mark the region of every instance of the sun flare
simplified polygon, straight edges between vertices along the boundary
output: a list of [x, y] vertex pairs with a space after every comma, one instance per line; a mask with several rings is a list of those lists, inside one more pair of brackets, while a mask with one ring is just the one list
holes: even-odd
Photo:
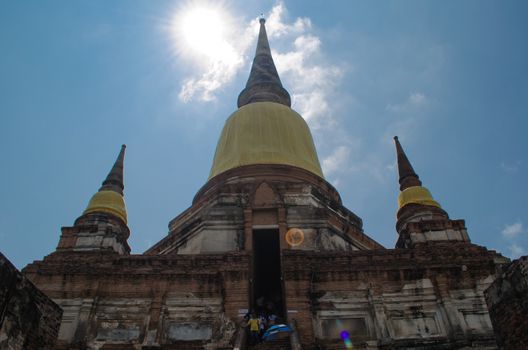
[[228, 63], [237, 60], [237, 56], [233, 47], [229, 42], [229, 36], [232, 31], [232, 26], [228, 12], [216, 3], [191, 1], [185, 5], [178, 11], [171, 24], [171, 29], [172, 35], [176, 42], [178, 53], [190, 59], [194, 60], [198, 59], [209, 63], [212, 61], [220, 61]]
[[179, 95], [180, 100], [186, 103], [195, 99], [203, 101], [210, 101], [215, 100], [215, 92], [226, 84], [232, 81], [246, 62], [246, 53], [249, 47], [253, 45], [259, 26], [257, 17], [248, 22], [226, 3], [226, 0], [185, 0], [180, 2], [164, 23], [163, 29], [170, 44], [169, 48], [174, 59], [175, 68], [180, 72], [185, 71]]
[[183, 18], [180, 24], [180, 29], [182, 32], [187, 45], [200, 52], [206, 53], [220, 41], [224, 40], [223, 36], [224, 28], [224, 24], [221, 19], [218, 11], [202, 7], [198, 7], [190, 10]]

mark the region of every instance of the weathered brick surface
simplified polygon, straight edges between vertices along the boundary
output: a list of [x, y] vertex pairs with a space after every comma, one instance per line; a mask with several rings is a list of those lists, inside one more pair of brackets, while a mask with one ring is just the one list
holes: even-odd
[[[480, 328], [468, 323], [477, 318], [481, 323], [486, 320], [487, 311], [483, 295], [483, 289], [496, 273], [497, 267], [496, 259], [503, 259], [500, 255], [481, 247], [465, 243], [426, 244], [414, 249], [403, 249], [329, 253], [283, 251], [283, 265], [287, 304], [288, 309], [296, 309], [290, 316], [296, 319], [300, 339], [304, 349], [317, 348], [334, 349], [343, 348], [343, 343], [330, 339], [321, 338], [320, 322], [326, 319], [338, 319], [357, 318], [366, 320], [367, 333], [350, 336], [355, 348], [404, 349], [418, 346], [429, 349], [458, 349], [465, 348], [492, 349], [496, 348], [492, 327]], [[398, 339], [398, 329], [390, 325], [396, 322], [394, 316], [413, 319], [412, 315], [404, 316], [411, 311], [417, 312], [416, 319], [431, 317], [439, 328], [438, 334], [409, 336], [404, 339]]]
[[[76, 251], [72, 249], [62, 249], [26, 267], [23, 273], [64, 308], [64, 314], [57, 349], [122, 349], [126, 348], [167, 349], [227, 348], [234, 343], [242, 314], [252, 307], [252, 284], [255, 280], [254, 231], [264, 228], [279, 236], [277, 249], [281, 250], [282, 294], [287, 320], [295, 324], [299, 340], [305, 350], [343, 348], [339, 332], [347, 328], [355, 349], [497, 349], [483, 293], [496, 276], [504, 258], [497, 253], [461, 240], [415, 242], [404, 249], [385, 249], [363, 232], [361, 219], [343, 206], [336, 190], [322, 179], [301, 169], [284, 166], [254, 165], [235, 169], [215, 177], [198, 192], [191, 207], [169, 223], [169, 234], [144, 254], [125, 256], [109, 250]], [[284, 237], [290, 228], [304, 229], [304, 240], [300, 246], [289, 246]], [[464, 228], [463, 221], [449, 221], [443, 211], [437, 214], [449, 229]], [[423, 223], [415, 225], [418, 231], [428, 228]], [[214, 254], [208, 249], [220, 247]]]
[[[280, 229], [290, 227], [297, 227], [325, 232], [340, 242], [339, 249], [379, 249], [383, 247], [363, 232], [361, 219], [342, 205], [339, 195], [335, 189], [323, 179], [305, 170], [289, 166], [269, 164], [245, 166], [229, 170], [210, 180], [196, 195], [192, 206], [169, 222], [169, 234], [149, 249], [146, 254], [165, 254], [169, 252], [202, 253], [200, 249], [208, 240], [204, 237], [192, 250], [192, 240], [202, 233], [220, 226], [225, 228], [233, 238], [236, 231], [238, 237], [236, 246], [224, 250], [251, 250], [252, 229], [253, 225], [278, 225]], [[328, 249], [333, 243], [314, 241], [311, 249]], [[319, 238], [324, 241], [324, 235], [320, 233]], [[334, 246], [329, 249], [338, 248]]]
[[514, 261], [509, 265], [505, 269], [501, 276], [485, 291], [486, 299], [489, 308], [490, 316], [492, 321], [499, 345], [504, 349], [528, 349], [528, 257], [524, 256]]
[[[120, 349], [145, 346], [162, 349], [194, 349], [203, 348], [205, 343], [212, 343], [219, 347], [230, 343], [239, 317], [239, 309], [248, 308], [248, 255], [241, 253], [191, 256], [187, 255], [157, 256], [132, 255], [124, 257], [114, 253], [104, 252], [58, 252], [27, 266], [23, 273], [65, 308], [65, 315], [73, 321], [63, 322], [63, 328], [57, 345], [57, 349], [88, 348]], [[170, 340], [171, 327], [182, 324], [203, 325], [211, 329], [211, 340], [205, 341], [196, 340], [182, 341]], [[69, 322], [72, 324], [73, 331], [68, 332]]]
[[0, 253], [0, 348], [12, 350], [25, 349], [53, 349], [57, 338], [62, 314], [61, 308], [39, 290], [26, 278]]

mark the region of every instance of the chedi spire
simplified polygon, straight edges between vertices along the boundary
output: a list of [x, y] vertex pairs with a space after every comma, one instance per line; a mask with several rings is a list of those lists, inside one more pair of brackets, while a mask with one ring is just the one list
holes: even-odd
[[74, 227], [62, 227], [62, 233], [57, 250], [65, 251], [67, 250], [90, 251], [109, 251], [123, 255], [127, 255], [131, 252], [127, 240], [131, 232], [127, 225], [127, 211], [123, 194], [123, 167], [125, 148], [123, 144], [116, 161], [103, 183], [101, 187], [91, 198], [86, 208], [80, 217], [75, 220]]
[[256, 102], [273, 102], [282, 104], [291, 107], [291, 99], [287, 90], [283, 87], [278, 74], [272, 57], [265, 26], [265, 18], [260, 18], [260, 28], [256, 50], [250, 74], [246, 86], [239, 95], [237, 104], [239, 108], [245, 105]]
[[428, 189], [422, 186], [422, 183], [419, 179], [405, 153], [399, 141], [397, 136], [394, 137], [397, 154], [397, 159], [399, 176], [400, 192], [398, 199], [400, 209], [409, 204], [415, 204], [439, 207], [440, 209], [440, 204], [434, 200]]
[[402, 191], [406, 189], [413, 186], [421, 186], [422, 184], [418, 176], [415, 172], [402, 147], [397, 136], [394, 136], [395, 146], [396, 146], [397, 158], [399, 177], [400, 190]]
[[119, 217], [126, 225], [127, 221], [127, 212], [123, 194], [124, 186], [123, 179], [124, 157], [126, 146], [122, 145], [120, 152], [112, 168], [107, 176], [98, 192], [94, 194], [83, 214], [94, 213], [107, 213]]
[[122, 145], [120, 152], [111, 170], [102, 184], [102, 186], [98, 191], [108, 190], [117, 192], [123, 196], [124, 185], [123, 180], [124, 158], [125, 153], [126, 145]]
[[400, 248], [410, 248], [416, 245], [426, 243], [436, 243], [449, 241], [460, 242], [470, 242], [469, 237], [466, 230], [464, 220], [450, 220], [446, 211], [442, 209], [441, 205], [433, 198], [429, 190], [423, 186], [405, 153], [397, 137], [394, 137], [397, 155], [400, 188], [400, 192], [398, 196], [398, 206], [396, 227], [399, 237], [395, 247]]

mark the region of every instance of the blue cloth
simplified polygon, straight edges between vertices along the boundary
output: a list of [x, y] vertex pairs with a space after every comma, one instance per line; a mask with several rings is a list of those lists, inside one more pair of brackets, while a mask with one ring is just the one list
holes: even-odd
[[292, 330], [288, 325], [284, 324], [279, 324], [277, 325], [271, 326], [264, 334], [262, 338], [264, 339], [262, 340], [274, 340], [278, 334], [282, 332], [286, 332], [287, 333], [292, 332]]

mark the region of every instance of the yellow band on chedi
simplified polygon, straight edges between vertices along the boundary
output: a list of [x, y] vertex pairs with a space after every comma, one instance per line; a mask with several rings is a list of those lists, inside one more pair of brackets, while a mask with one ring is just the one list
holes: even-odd
[[415, 186], [404, 189], [406, 190], [401, 191], [398, 197], [398, 201], [399, 209], [406, 205], [411, 203], [416, 204], [428, 205], [437, 207], [441, 208], [440, 204], [433, 199], [431, 194], [427, 188], [420, 186]]
[[209, 179], [230, 169], [246, 165], [259, 164], [282, 164], [295, 166], [309, 171], [323, 178], [323, 175], [309, 128], [303, 118], [290, 108], [282, 104], [271, 102], [255, 102], [243, 106], [233, 113], [226, 122], [219, 140], [210, 174]]
[[91, 199], [86, 209], [83, 214], [91, 213], [96, 212], [104, 212], [116, 215], [120, 218], [127, 224], [127, 212], [125, 202], [123, 196], [116, 192], [112, 191], [103, 190], [96, 193]]

